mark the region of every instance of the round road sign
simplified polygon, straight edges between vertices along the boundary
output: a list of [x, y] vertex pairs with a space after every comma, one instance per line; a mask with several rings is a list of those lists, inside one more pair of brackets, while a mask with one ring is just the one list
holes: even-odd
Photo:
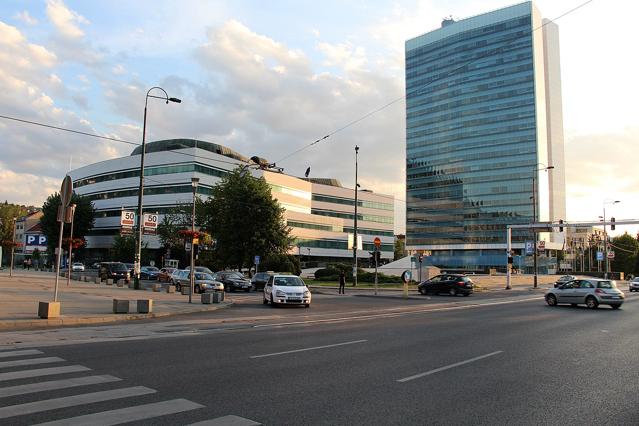
[[375, 246], [379, 248], [381, 245], [381, 239], [379, 237], [375, 237], [374, 242]]
[[62, 183], [60, 192], [61, 202], [63, 207], [68, 207], [70, 203], [72, 195], [73, 189], [73, 185], [70, 176], [66, 175]]

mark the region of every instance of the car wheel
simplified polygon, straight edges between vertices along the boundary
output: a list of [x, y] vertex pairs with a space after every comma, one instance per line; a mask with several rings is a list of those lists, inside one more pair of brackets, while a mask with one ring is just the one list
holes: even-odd
[[448, 293], [451, 296], [456, 296], [457, 294], [456, 290], [453, 288], [451, 288]]
[[555, 295], [551, 294], [550, 294], [546, 296], [546, 303], [550, 306], [556, 306], [557, 304], [557, 299]]
[[599, 304], [595, 297], [591, 296], [587, 297], [585, 302], [587, 307], [591, 309], [595, 309], [597, 308]]
[[419, 291], [422, 295], [426, 295], [427, 293], [425, 289], [423, 288], [419, 288]]
[[177, 292], [181, 292], [181, 285], [178, 281], [177, 283], [174, 283]]
[[619, 304], [613, 304], [615, 305], [611, 305], [612, 309], [616, 309], [615, 310], [619, 309], [621, 305]]
[[268, 304], [268, 300], [264, 297], [263, 298], [263, 304], [266, 305]]
[[276, 307], [277, 306], [273, 299], [273, 297], [271, 294], [270, 301], [272, 307]]
[[469, 293], [464, 293], [463, 296], [465, 297], [467, 297], [471, 294]]
[[247, 288], [246, 287], [245, 292], [250, 292], [251, 290], [250, 286], [249, 288]]
[[310, 307], [310, 304], [305, 304], [305, 307], [308, 308]]
[[578, 306], [579, 305], [575, 303], [571, 303], [571, 306], [574, 307]]

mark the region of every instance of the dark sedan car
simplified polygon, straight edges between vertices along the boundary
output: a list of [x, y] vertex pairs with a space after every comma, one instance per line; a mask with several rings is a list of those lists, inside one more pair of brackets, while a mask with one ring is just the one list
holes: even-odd
[[229, 292], [230, 291], [243, 290], [249, 292], [252, 286], [251, 281], [245, 278], [243, 274], [239, 272], [233, 271], [221, 271], [216, 273], [216, 280], [222, 282], [224, 285], [225, 291]]
[[458, 294], [463, 294], [464, 296], [468, 296], [473, 293], [474, 282], [469, 277], [459, 274], [443, 274], [435, 276], [428, 280], [424, 281], [418, 285], [419, 292], [424, 295], [429, 294], [438, 294], [445, 293], [452, 296], [456, 296]]
[[157, 280], [158, 278], [159, 270], [157, 267], [151, 266], [142, 266], [140, 272], [140, 279], [149, 280]]
[[269, 279], [273, 274], [272, 273], [264, 272], [258, 272], [252, 277], [251, 281], [252, 287], [253, 287], [255, 291], [261, 291], [264, 289], [265, 285]]

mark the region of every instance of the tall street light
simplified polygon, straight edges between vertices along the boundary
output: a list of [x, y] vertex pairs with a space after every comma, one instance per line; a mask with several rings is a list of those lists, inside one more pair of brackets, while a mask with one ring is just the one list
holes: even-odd
[[192, 294], [194, 290], [195, 273], [194, 266], [194, 247], [195, 223], [196, 193], [199, 181], [199, 178], [195, 177], [192, 177], [191, 180], [193, 192], [192, 220], [191, 227], [191, 239], [190, 262], [190, 282], [189, 303], [192, 303]]
[[353, 286], [357, 286], [357, 259], [358, 237], [357, 231], [358, 217], [358, 156], [359, 147], [356, 144], [355, 149], [355, 187], [354, 192], [354, 227], [353, 250]]
[[[533, 171], [532, 178], [532, 198], [531, 196], [533, 207], [533, 223], [537, 223], [537, 213], [536, 204], [537, 200], [536, 195], [536, 180], [537, 172], [542, 171], [546, 171], [554, 169], [554, 166], [547, 166], [542, 163], [537, 163]], [[533, 255], [534, 261], [534, 283], [533, 287], [536, 288], [538, 287], [538, 260], [537, 237], [537, 233], [536, 228], [533, 227], [534, 243], [534, 251]], [[538, 168], [539, 165], [543, 165], [543, 168]]]
[[17, 218], [13, 218], [12, 222], [13, 224], [13, 229], [12, 240], [10, 258], [10, 268], [9, 273], [10, 271], [10, 277], [13, 277], [14, 258], [15, 240], [16, 230], [16, 226]]
[[606, 205], [608, 204], [612, 205], [616, 204], [620, 202], [620, 200], [604, 200], [603, 205], [603, 216], [604, 238], [604, 278], [608, 278], [609, 268], [609, 264], [608, 251], [609, 253], [608, 245], [608, 241], [606, 223]]
[[[156, 86], [149, 89], [146, 95], [144, 112], [142, 141], [140, 165], [139, 193], [138, 196], [138, 206], [137, 225], [138, 229], [136, 245], [135, 261], [134, 266], [135, 270], [134, 289], [140, 289], [140, 272], [141, 252], [143, 229], [142, 223], [143, 207], [144, 173], [145, 147], [146, 122], [147, 116], [147, 106], [149, 97], [165, 100], [167, 105], [170, 102], [181, 103], [180, 99], [172, 97], [170, 98], [165, 90]], [[153, 89], [158, 89], [164, 93], [164, 96], [156, 96], [149, 94]]]

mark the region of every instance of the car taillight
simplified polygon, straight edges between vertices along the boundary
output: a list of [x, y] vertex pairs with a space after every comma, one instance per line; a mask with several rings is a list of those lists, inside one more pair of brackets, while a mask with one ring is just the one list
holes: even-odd
[[461, 286], [465, 285], [465, 282], [464, 281], [460, 281], [456, 283], [457, 285]]
[[597, 288], [595, 291], [596, 294], [605, 294], [605, 292], [601, 289]]

